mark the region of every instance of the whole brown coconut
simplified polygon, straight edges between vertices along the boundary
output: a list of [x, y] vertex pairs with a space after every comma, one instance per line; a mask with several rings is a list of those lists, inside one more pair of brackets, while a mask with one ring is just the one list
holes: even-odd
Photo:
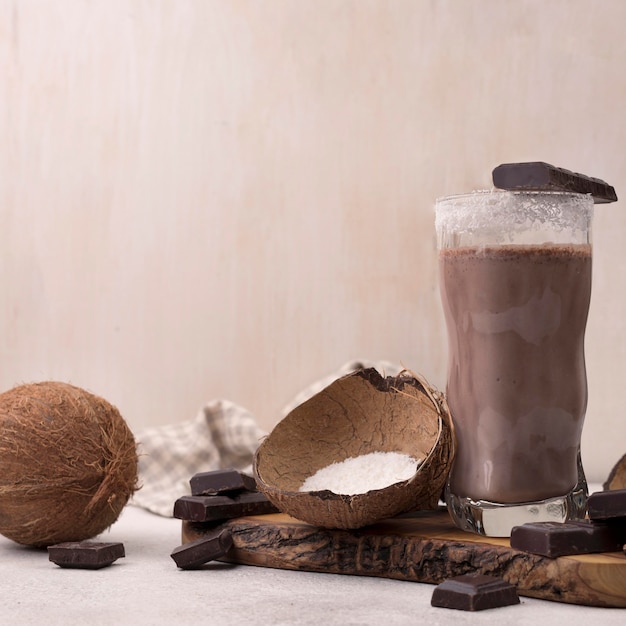
[[72, 385], [59, 382], [42, 382], [23, 385], [0, 394], [0, 533], [10, 539], [22, 544], [40, 547], [68, 541], [81, 541], [95, 536], [115, 522], [137, 485], [137, 455], [134, 437], [117, 409], [102, 398]]
[[[408, 372], [403, 372], [397, 377], [382, 377], [376, 369], [363, 369], [339, 379], [289, 413], [272, 431], [257, 450], [254, 466], [258, 487], [279, 510], [301, 520], [317, 526], [348, 529], [358, 528], [410, 510], [436, 509], [454, 457], [454, 438], [450, 414], [444, 397], [425, 381]], [[411, 478], [383, 488], [352, 495], [337, 494], [329, 490], [315, 491], [299, 491], [304, 480], [330, 464], [373, 452], [399, 452], [423, 461]]]

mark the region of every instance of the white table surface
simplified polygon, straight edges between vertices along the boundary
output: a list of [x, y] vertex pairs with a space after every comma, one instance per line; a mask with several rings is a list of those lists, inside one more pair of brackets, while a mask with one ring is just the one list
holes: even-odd
[[111, 529], [98, 538], [104, 541], [121, 541], [125, 545], [126, 557], [101, 570], [63, 569], [50, 562], [46, 550], [27, 549], [0, 536], [0, 624], [29, 625], [80, 624], [88, 626], [123, 624], [246, 624], [347, 625], [368, 624], [386, 626], [398, 624], [514, 624], [540, 626], [544, 624], [567, 625], [626, 624], [626, 609], [601, 609], [523, 598], [520, 605], [472, 613], [430, 607], [433, 585], [374, 578], [278, 570], [251, 566], [212, 563], [199, 570], [179, 570], [169, 555], [180, 543], [181, 521], [159, 517], [139, 508], [128, 506]]

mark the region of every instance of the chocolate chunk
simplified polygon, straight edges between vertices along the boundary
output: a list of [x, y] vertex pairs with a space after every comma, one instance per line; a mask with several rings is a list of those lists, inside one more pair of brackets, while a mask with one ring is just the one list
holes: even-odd
[[565, 523], [551, 522], [528, 523], [512, 528], [510, 542], [511, 547], [515, 549], [552, 558], [569, 555], [618, 551], [622, 549], [623, 542], [617, 529], [611, 524], [592, 523], [585, 521], [570, 521]]
[[516, 589], [513, 585], [500, 578], [479, 574], [466, 574], [445, 581], [437, 586], [433, 592], [431, 599], [431, 606], [471, 611], [475, 611], [517, 604], [520, 602]]
[[231, 533], [226, 529], [222, 528], [214, 531], [196, 540], [180, 546], [172, 551], [171, 556], [179, 568], [184, 569], [190, 569], [198, 567], [212, 560], [218, 559], [226, 554], [233, 544]]
[[529, 162], [525, 163], [512, 163], [499, 165], [492, 172], [494, 186], [503, 190], [556, 191], [570, 192], [593, 195], [594, 203], [608, 203], [617, 201], [615, 189], [602, 180], [553, 166], [544, 162]]
[[183, 496], [177, 499], [174, 505], [173, 517], [195, 522], [205, 522], [222, 520], [249, 515], [260, 515], [279, 512], [262, 492], [242, 492], [235, 495], [228, 496], [224, 495], [202, 496]]
[[588, 514], [590, 519], [595, 520], [615, 520], [621, 518], [626, 518], [626, 489], [618, 489], [620, 490], [602, 491], [595, 492], [588, 497]]
[[92, 569], [99, 569], [110, 565], [117, 559], [125, 556], [125, 552], [123, 544], [118, 542], [102, 542], [85, 541], [81, 542], [66, 542], [53, 545], [48, 547], [49, 560], [62, 567], [67, 568]]
[[245, 490], [252, 491], [256, 491], [256, 482], [254, 478], [234, 469], [224, 469], [212, 471], [197, 473], [190, 480], [191, 492], [193, 496], [214, 494]]

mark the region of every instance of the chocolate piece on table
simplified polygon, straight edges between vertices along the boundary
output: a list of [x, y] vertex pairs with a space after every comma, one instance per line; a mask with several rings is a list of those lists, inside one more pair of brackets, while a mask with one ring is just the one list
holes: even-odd
[[250, 515], [260, 515], [279, 512], [262, 492], [242, 492], [229, 496], [224, 495], [194, 496], [183, 496], [177, 499], [174, 505], [173, 517], [195, 522], [206, 522], [222, 520]]
[[510, 163], [500, 165], [493, 170], [492, 174], [494, 186], [503, 190], [554, 191], [570, 192], [593, 195], [594, 203], [608, 203], [617, 201], [615, 189], [602, 180], [553, 166], [544, 162], [527, 162], [525, 163]]
[[456, 609], [468, 611], [475, 611], [517, 604], [520, 602], [516, 587], [500, 578], [479, 574], [467, 574], [446, 580], [434, 589], [431, 599], [431, 606], [438, 607]]
[[515, 549], [552, 558], [569, 555], [620, 551], [624, 543], [617, 528], [610, 524], [594, 523], [583, 521], [569, 521], [564, 523], [554, 522], [544, 522], [528, 523], [512, 528], [510, 539], [510, 546]]
[[125, 552], [123, 544], [118, 542], [104, 542], [85, 541], [81, 542], [66, 542], [53, 545], [48, 547], [49, 560], [62, 567], [67, 568], [90, 569], [99, 569], [110, 565], [119, 558], [125, 557]]
[[588, 514], [590, 519], [595, 520], [615, 520], [619, 518], [626, 518], [626, 489], [618, 489], [620, 490], [603, 491], [593, 492], [588, 499]]
[[215, 530], [196, 540], [180, 546], [172, 551], [171, 556], [179, 568], [184, 569], [190, 569], [198, 567], [208, 562], [224, 556], [233, 545], [232, 536], [228, 529], [223, 528]]
[[254, 478], [234, 469], [224, 469], [198, 473], [190, 478], [191, 494], [195, 496], [245, 490], [252, 491], [256, 491], [256, 482]]

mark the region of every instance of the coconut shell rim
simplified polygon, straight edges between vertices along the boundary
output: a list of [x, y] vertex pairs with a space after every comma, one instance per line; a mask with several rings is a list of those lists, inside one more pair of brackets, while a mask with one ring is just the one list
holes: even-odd
[[[369, 496], [381, 492], [385, 492], [395, 487], [402, 487], [407, 486], [416, 481], [426, 463], [434, 454], [436, 450], [437, 444], [440, 440], [443, 430], [443, 418], [438, 414], [438, 432], [434, 443], [426, 457], [420, 461], [416, 470], [410, 478], [390, 484], [381, 488], [355, 494], [340, 494], [328, 489], [308, 491], [293, 491], [271, 486], [263, 480], [257, 471], [257, 464], [256, 459], [260, 452], [262, 444], [257, 450], [254, 456], [254, 462], [253, 467], [256, 480], [260, 481], [270, 489], [284, 495], [292, 497], [311, 495], [318, 496], [324, 500], [331, 499], [331, 496], [341, 499], [347, 498], [351, 500], [359, 496]], [[331, 494], [328, 496], [322, 496], [319, 494]]]
[[[432, 509], [432, 506], [423, 507], [424, 497], [415, 499], [415, 507], [408, 508], [400, 503], [397, 507], [387, 506], [387, 512], [383, 517], [358, 514], [351, 510], [354, 503], [358, 504], [362, 502], [384, 500], [394, 491], [407, 492], [418, 492], [421, 485], [420, 476], [426, 473], [425, 468], [431, 468], [431, 461], [440, 446], [448, 447], [446, 479], [450, 470], [456, 451], [456, 442], [452, 418], [444, 395], [433, 387], [422, 377], [408, 370], [403, 370], [395, 377], [388, 377], [395, 379], [408, 375], [419, 384], [414, 387], [429, 400], [436, 412], [438, 429], [434, 442], [427, 454], [411, 477], [384, 487], [357, 494], [339, 494], [327, 489], [314, 491], [296, 491], [283, 489], [269, 484], [264, 480], [259, 471], [259, 459], [267, 442], [271, 437], [272, 432], [266, 436], [255, 452], [253, 464], [253, 472], [259, 488], [279, 510], [305, 522], [332, 528], [347, 528], [356, 529], [411, 510]], [[314, 502], [325, 502], [330, 501], [348, 507], [344, 516], [344, 523], [341, 523], [326, 510], [325, 514], [313, 511], [310, 516], [301, 512], [303, 501]], [[356, 370], [330, 383], [352, 376], [364, 370]], [[295, 407], [281, 422], [286, 419], [299, 407]], [[440, 486], [442, 491], [446, 481], [445, 477]], [[346, 523], [345, 518], [351, 518], [353, 522]], [[375, 368], [365, 368], [372, 369], [382, 378]]]

